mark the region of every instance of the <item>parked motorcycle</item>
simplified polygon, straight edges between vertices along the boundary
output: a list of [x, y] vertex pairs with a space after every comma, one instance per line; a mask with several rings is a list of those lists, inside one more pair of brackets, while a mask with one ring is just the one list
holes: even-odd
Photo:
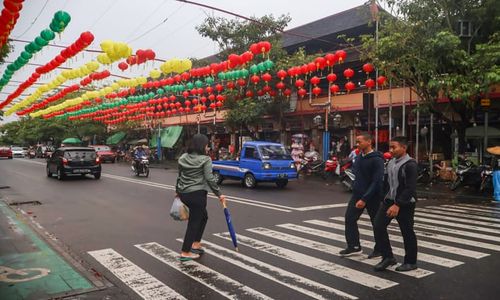
[[325, 181], [328, 177], [332, 177], [335, 175], [339, 175], [340, 170], [340, 166], [338, 160], [336, 156], [331, 156], [325, 163], [325, 165], [323, 175], [323, 179], [325, 179]]
[[479, 191], [481, 186], [482, 178], [482, 172], [488, 167], [483, 165], [481, 166], [475, 166], [471, 161], [467, 159], [463, 159], [459, 164], [456, 170], [456, 178], [449, 187], [453, 191], [457, 190], [461, 186], [473, 186]]
[[135, 176], [145, 175], [145, 177], [148, 177], [149, 175], [149, 160], [146, 156], [142, 156], [140, 160], [135, 161], [133, 165], [132, 166], [132, 171], [134, 172]]
[[481, 173], [481, 183], [479, 188], [479, 192], [484, 193], [484, 192], [488, 192], [493, 190], [493, 177], [492, 179], [493, 170], [490, 166], [486, 166], [484, 170]]
[[417, 166], [417, 183], [428, 184], [435, 182], [439, 177], [439, 169], [437, 164], [433, 165], [432, 172], [432, 176], [431, 178], [430, 169], [430, 164], [427, 162], [419, 162]]
[[318, 174], [323, 176], [325, 162], [321, 160], [319, 153], [315, 151], [310, 151], [305, 153], [304, 158], [302, 160], [300, 169], [302, 173], [307, 174]]
[[352, 159], [348, 159], [341, 164], [339, 164], [339, 172], [340, 180], [341, 182], [348, 191], [352, 191], [353, 185], [355, 178], [355, 176], [352, 169], [353, 160]]
[[29, 149], [28, 152], [28, 156], [30, 159], [34, 159], [36, 157], [36, 153], [35, 149]]

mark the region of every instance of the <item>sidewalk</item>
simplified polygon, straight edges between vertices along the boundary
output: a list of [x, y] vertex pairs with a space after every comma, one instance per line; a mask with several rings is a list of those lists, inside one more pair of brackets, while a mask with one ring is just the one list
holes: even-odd
[[50, 299], [70, 296], [97, 290], [94, 284], [92, 283], [64, 259], [62, 255], [54, 250], [48, 243], [41, 239], [35, 231], [27, 223], [25, 217], [19, 214], [18, 210], [14, 210], [1, 198], [0, 201], [0, 299], [16, 300], [21, 299]]

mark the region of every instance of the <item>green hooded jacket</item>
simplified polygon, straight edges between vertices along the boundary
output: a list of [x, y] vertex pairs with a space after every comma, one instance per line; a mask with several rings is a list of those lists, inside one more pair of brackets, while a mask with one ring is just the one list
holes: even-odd
[[220, 196], [221, 192], [219, 187], [215, 181], [212, 171], [212, 162], [209, 156], [203, 155], [183, 153], [178, 161], [179, 174], [177, 179], [176, 190], [177, 193], [187, 193], [201, 190], [212, 191], [215, 195]]

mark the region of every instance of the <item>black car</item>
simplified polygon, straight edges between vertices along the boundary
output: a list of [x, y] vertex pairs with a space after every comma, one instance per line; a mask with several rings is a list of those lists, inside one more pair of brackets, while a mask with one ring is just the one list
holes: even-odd
[[101, 165], [100, 160], [96, 153], [95, 149], [88, 147], [63, 147], [57, 149], [47, 160], [46, 172], [48, 177], [52, 177], [53, 174], [56, 174], [58, 179], [61, 180], [68, 176], [75, 175], [79, 175], [83, 177], [87, 174], [93, 175], [95, 179], [99, 179], [101, 176]]

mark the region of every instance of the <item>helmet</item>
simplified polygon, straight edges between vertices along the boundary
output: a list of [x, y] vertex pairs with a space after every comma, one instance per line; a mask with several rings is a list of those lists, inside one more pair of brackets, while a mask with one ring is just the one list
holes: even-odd
[[391, 159], [392, 158], [392, 154], [389, 152], [385, 152], [383, 155], [384, 159], [387, 160]]

